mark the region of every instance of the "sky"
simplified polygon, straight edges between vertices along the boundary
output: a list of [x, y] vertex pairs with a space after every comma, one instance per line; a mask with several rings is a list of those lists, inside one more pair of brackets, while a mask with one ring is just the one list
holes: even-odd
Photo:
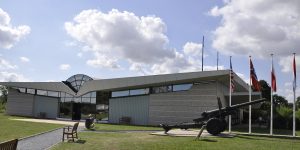
[[[205, 0], [201, 1], [197, 0], [181, 1], [166, 0], [162, 1], [156, 0], [126, 0], [122, 1], [112, 0], [30, 0], [26, 1], [8, 0], [0, 0], [0, 81], [63, 81], [72, 75], [81, 73], [99, 79], [183, 72], [201, 71], [201, 59], [202, 37], [205, 36], [204, 49], [204, 70], [217, 70], [217, 51], [219, 55], [219, 69], [229, 69], [229, 57], [232, 56], [233, 69], [240, 77], [249, 83], [249, 56], [251, 55], [258, 79], [270, 82], [271, 59], [270, 54], [274, 54], [274, 64], [277, 80], [277, 94], [281, 95], [292, 101], [293, 97], [292, 92], [292, 54], [296, 52], [297, 74], [300, 74], [300, 0], [294, 0], [285, 1], [279, 0]], [[298, 87], [297, 96], [300, 91]]]

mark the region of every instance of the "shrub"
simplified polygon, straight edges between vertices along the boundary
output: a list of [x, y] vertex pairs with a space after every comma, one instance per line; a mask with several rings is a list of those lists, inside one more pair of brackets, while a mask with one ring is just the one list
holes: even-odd
[[281, 107], [277, 107], [275, 110], [274, 124], [274, 128], [283, 129], [291, 129], [292, 127], [292, 120], [293, 110], [290, 108], [286, 106], [279, 106]]

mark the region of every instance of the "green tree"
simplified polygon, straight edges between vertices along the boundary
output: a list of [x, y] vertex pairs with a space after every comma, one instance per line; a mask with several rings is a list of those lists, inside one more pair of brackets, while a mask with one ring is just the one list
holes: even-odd
[[261, 88], [262, 97], [267, 99], [269, 102], [271, 98], [271, 88], [268, 83], [264, 80], [261, 80], [259, 81]]
[[3, 86], [0, 86], [0, 102], [3, 104], [7, 102], [7, 99], [8, 91], [7, 87]]
[[264, 111], [262, 113], [262, 114], [266, 114], [264, 115], [269, 116], [270, 112], [270, 107], [271, 109], [270, 103], [271, 93], [271, 89], [267, 82], [265, 80], [261, 80], [259, 81], [261, 88], [261, 93], [262, 97], [267, 99], [267, 101], [263, 102], [261, 105], [260, 110]]
[[300, 106], [300, 95], [298, 98], [297, 96], [296, 103], [296, 108], [298, 108], [299, 110]]
[[279, 106], [288, 106], [288, 101], [282, 96], [276, 94], [274, 95], [273, 96], [273, 100], [276, 107]]

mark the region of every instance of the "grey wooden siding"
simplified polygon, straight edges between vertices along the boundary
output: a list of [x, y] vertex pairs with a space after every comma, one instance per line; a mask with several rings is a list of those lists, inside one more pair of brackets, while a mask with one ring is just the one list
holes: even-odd
[[12, 89], [10, 89], [8, 93], [8, 101], [6, 105], [6, 114], [12, 115], [27, 116], [33, 116], [33, 109], [34, 99], [34, 95], [20, 93], [16, 90]]
[[132, 118], [131, 119], [131, 124], [140, 125], [147, 125], [148, 123], [148, 110], [149, 96], [136, 96], [132, 97], [114, 98], [109, 99], [109, 122], [112, 123], [119, 123], [119, 119], [124, 116]]
[[35, 96], [34, 111], [34, 116], [36, 117], [40, 117], [40, 112], [45, 112], [46, 114], [46, 118], [53, 118], [53, 119], [57, 117], [58, 105], [58, 98], [53, 97], [39, 96]]
[[218, 108], [217, 101], [217, 95], [221, 97], [222, 103], [225, 104], [224, 97], [221, 89], [218, 88], [223, 85], [219, 85], [215, 82], [211, 82], [213, 83], [205, 84], [194, 85], [189, 91], [171, 92], [173, 93], [150, 94], [149, 105], [149, 125], [158, 125], [162, 123], [172, 124], [176, 124], [184, 122], [192, 122], [193, 119], [198, 118], [203, 111], [205, 111]]

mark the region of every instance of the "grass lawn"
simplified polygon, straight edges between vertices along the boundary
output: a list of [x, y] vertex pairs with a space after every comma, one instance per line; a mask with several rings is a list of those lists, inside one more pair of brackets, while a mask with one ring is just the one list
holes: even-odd
[[84, 150], [86, 149], [91, 150], [95, 149], [114, 150], [148, 150], [159, 149], [182, 150], [186, 149], [191, 150], [195, 149], [216, 150], [281, 150], [300, 149], [300, 140], [298, 139], [271, 138], [267, 137], [247, 136], [238, 135], [233, 138], [209, 137], [204, 138], [199, 141], [195, 141], [193, 137], [179, 137], [159, 136], [151, 135], [148, 133], [99, 133], [83, 132], [78, 134], [80, 139], [76, 143], [69, 142], [61, 143], [53, 148], [55, 150], [59, 150], [63, 149], [68, 150]]
[[104, 131], [111, 131], [115, 130], [119, 131], [128, 130], [164, 130], [160, 127], [151, 127], [141, 126], [125, 125], [121, 125], [105, 124], [95, 124], [95, 130]]
[[42, 132], [57, 128], [65, 126], [63, 125], [53, 124], [41, 123], [29, 122], [12, 120], [8, 119], [10, 118], [23, 118], [21, 117], [9, 116], [5, 115], [2, 113], [0, 113], [0, 142], [6, 141], [11, 139], [20, 138], [36, 134]]
[[[265, 127], [252, 127], [252, 133], [268, 134], [270, 133], [270, 129], [269, 129]], [[274, 136], [275, 135], [290, 135], [291, 137], [292, 133], [292, 130], [284, 129], [273, 129]], [[248, 133], [249, 129], [248, 130], [248, 125], [247, 127], [243, 126], [244, 127], [233, 126], [232, 130], [233, 132], [237, 132]], [[300, 130], [296, 131], [296, 135], [298, 136], [300, 135], [300, 131], [298, 131]]]

